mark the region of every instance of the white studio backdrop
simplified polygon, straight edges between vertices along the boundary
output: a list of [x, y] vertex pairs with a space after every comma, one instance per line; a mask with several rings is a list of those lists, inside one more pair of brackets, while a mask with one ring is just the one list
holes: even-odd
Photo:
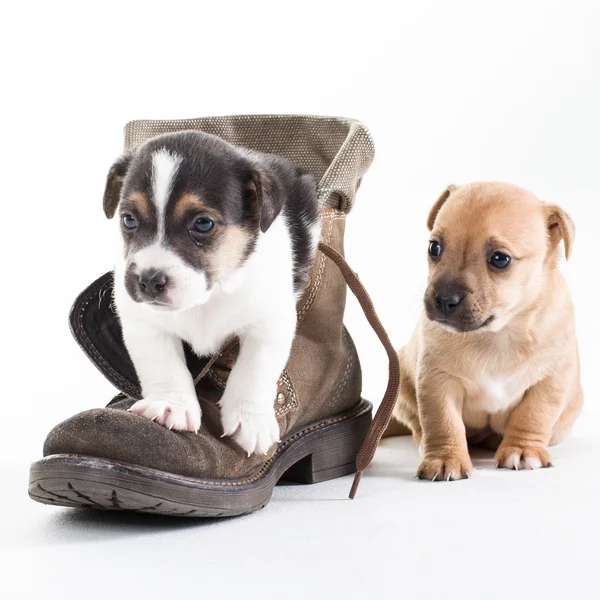
[[[404, 344], [417, 321], [425, 282], [427, 233], [424, 223], [428, 208], [446, 184], [482, 180], [507, 180], [529, 188], [540, 197], [563, 205], [578, 227], [574, 253], [566, 271], [576, 301], [585, 381], [593, 373], [600, 322], [596, 308], [598, 264], [594, 229], [600, 215], [600, 78], [599, 4], [592, 2], [375, 2], [232, 3], [176, 2], [104, 2], [101, 7], [65, 2], [12, 6], [1, 23], [3, 142], [0, 147], [4, 176], [3, 277], [4, 346], [10, 366], [6, 394], [19, 397], [19, 418], [28, 422], [25, 435], [34, 458], [47, 427], [77, 410], [104, 404], [112, 391], [71, 339], [65, 319], [72, 300], [89, 282], [112, 267], [114, 224], [103, 219], [101, 199], [106, 171], [121, 149], [123, 124], [133, 118], [176, 118], [239, 113], [297, 113], [343, 115], [360, 119], [372, 130], [377, 156], [364, 181], [347, 225], [347, 257], [367, 286], [395, 345]], [[365, 394], [376, 402], [385, 388], [386, 359], [354, 303], [349, 304], [347, 324], [357, 342], [365, 373]], [[589, 401], [586, 410], [598, 410]]]
[[[586, 406], [577, 428], [591, 428], [600, 415], [596, 377], [600, 347], [599, 271], [596, 229], [600, 214], [600, 3], [589, 1], [332, 1], [181, 2], [175, 1], [33, 2], [3, 5], [0, 21], [0, 93], [2, 194], [3, 202], [1, 238], [3, 414], [5, 425], [0, 441], [0, 465], [18, 470], [23, 487], [7, 497], [24, 503], [27, 463], [40, 457], [44, 436], [54, 424], [80, 410], [106, 404], [114, 391], [78, 348], [68, 332], [67, 316], [72, 300], [92, 280], [112, 268], [114, 223], [104, 220], [101, 203], [106, 172], [122, 147], [122, 127], [129, 119], [179, 118], [242, 113], [294, 113], [347, 116], [362, 120], [373, 133], [377, 158], [364, 180], [347, 223], [346, 256], [367, 287], [394, 344], [403, 345], [417, 322], [425, 285], [427, 236], [425, 220], [429, 207], [446, 185], [486, 179], [514, 182], [565, 208], [578, 227], [573, 254], [565, 269], [576, 305]], [[350, 299], [346, 321], [362, 358], [365, 397], [377, 403], [386, 387], [387, 358], [355, 302]]]

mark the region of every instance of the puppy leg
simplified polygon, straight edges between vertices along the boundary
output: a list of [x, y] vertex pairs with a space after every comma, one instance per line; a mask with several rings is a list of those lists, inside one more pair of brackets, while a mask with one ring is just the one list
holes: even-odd
[[550, 441], [550, 445], [557, 444], [568, 436], [576, 419], [579, 415], [583, 407], [583, 391], [578, 380], [574, 381], [574, 391], [571, 396], [571, 400], [565, 408], [554, 427], [552, 437]]
[[186, 365], [182, 342], [178, 339], [162, 332], [154, 331], [146, 325], [137, 327], [124, 323], [123, 332], [125, 344], [134, 364], [142, 387], [143, 399], [135, 403], [129, 410], [133, 413], [146, 417], [170, 429], [197, 432], [200, 426], [201, 413], [192, 378]]
[[[264, 323], [260, 326], [250, 328], [240, 336], [240, 349], [236, 363], [231, 372], [220, 403], [224, 435], [231, 436], [248, 453], [266, 454], [275, 442], [279, 441], [280, 432], [274, 408], [277, 381], [286, 364], [290, 352], [294, 334], [296, 318], [294, 312], [284, 321], [275, 318], [270, 324]], [[277, 330], [272, 324], [281, 324], [281, 328]]]
[[556, 376], [552, 375], [532, 386], [525, 394], [524, 398], [512, 411], [508, 419], [502, 442], [496, 454], [496, 464], [498, 468], [519, 469], [532, 469], [551, 466], [550, 455], [547, 449], [552, 437], [553, 430], [566, 404], [566, 397], [564, 381]]
[[382, 436], [384, 438], [388, 437], [399, 436], [412, 435], [412, 431], [409, 426], [405, 425], [403, 421], [399, 419], [394, 415], [392, 415], [391, 419]]
[[472, 463], [468, 453], [465, 427], [462, 418], [462, 407], [464, 391], [458, 383], [442, 375], [432, 376], [428, 374], [427, 379], [418, 383], [419, 414], [423, 432], [422, 451], [423, 459], [418, 469], [417, 476], [422, 479], [451, 481], [470, 477], [472, 470]]
[[403, 375], [400, 392], [390, 421], [384, 433], [383, 437], [406, 435], [412, 435], [416, 444], [420, 447], [422, 440], [422, 431], [418, 413], [418, 406], [414, 390], [414, 386], [405, 379]]

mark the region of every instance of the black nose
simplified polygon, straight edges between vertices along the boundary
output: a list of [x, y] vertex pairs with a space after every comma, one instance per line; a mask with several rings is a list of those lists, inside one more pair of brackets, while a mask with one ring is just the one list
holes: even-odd
[[467, 294], [466, 289], [455, 287], [446, 287], [448, 288], [438, 289], [433, 296], [437, 307], [443, 314], [447, 315], [454, 312], [458, 307]]
[[146, 295], [154, 298], [162, 292], [167, 284], [167, 276], [161, 271], [151, 270], [151, 271], [143, 271], [139, 278], [139, 282], [140, 290]]

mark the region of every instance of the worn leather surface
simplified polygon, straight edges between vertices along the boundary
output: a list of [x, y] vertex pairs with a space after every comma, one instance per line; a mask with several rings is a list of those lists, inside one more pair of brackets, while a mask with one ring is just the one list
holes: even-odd
[[[275, 446], [267, 456], [248, 456], [230, 438], [222, 438], [218, 402], [230, 370], [235, 363], [236, 347], [223, 354], [196, 387], [203, 414], [199, 434], [175, 432], [126, 411], [141, 394], [133, 366], [122, 341], [120, 323], [112, 305], [112, 277], [110, 273], [100, 278], [82, 293], [73, 306], [70, 318], [71, 329], [79, 345], [105, 376], [122, 392], [105, 408], [82, 412], [61, 423], [50, 432], [44, 445], [44, 455], [64, 453], [98, 456], [200, 478], [240, 479], [253, 473], [275, 453]], [[309, 282], [297, 306], [298, 326], [288, 363], [278, 383], [278, 394], [273, 400], [282, 436], [300, 430], [308, 424], [349, 410], [360, 402], [361, 386], [361, 368], [356, 350], [343, 322], [347, 286], [338, 268], [319, 251], [312, 266]], [[321, 212], [323, 223], [321, 240], [342, 254], [346, 211], [352, 202], [347, 199], [337, 208], [324, 208]], [[197, 358], [189, 350], [186, 354], [191, 376], [196, 376], [206, 363], [207, 358]], [[354, 186], [360, 182], [361, 173], [354, 173]], [[369, 166], [363, 156], [359, 164]], [[334, 198], [322, 193], [329, 198], [326, 205], [330, 205]], [[302, 142], [310, 147], [311, 139]]]

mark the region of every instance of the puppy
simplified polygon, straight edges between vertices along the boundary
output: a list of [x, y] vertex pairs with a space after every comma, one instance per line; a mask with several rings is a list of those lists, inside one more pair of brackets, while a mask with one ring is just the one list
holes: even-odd
[[273, 406], [277, 381], [287, 361], [296, 327], [295, 303], [302, 291], [321, 235], [315, 179], [282, 158], [237, 148], [217, 137], [203, 133], [188, 131], [161, 136], [150, 140], [116, 162], [109, 171], [104, 197], [104, 212], [109, 219], [118, 211], [123, 251], [115, 269], [115, 304], [122, 326], [124, 342], [134, 364], [144, 397], [129, 410], [175, 430], [197, 432], [201, 423], [201, 413], [192, 378], [184, 359], [183, 340], [200, 356], [215, 354], [233, 335], [240, 337], [239, 353], [220, 402], [223, 433], [233, 437], [248, 454], [266, 454], [280, 436]]
[[431, 233], [428, 250], [429, 278], [424, 300], [425, 314], [407, 346], [398, 352], [404, 379], [387, 435], [394, 435], [409, 427], [423, 454], [417, 477], [432, 480], [455, 480], [471, 476], [472, 468], [467, 441], [497, 448], [496, 466], [510, 469], [550, 467], [548, 447], [566, 437], [583, 403], [573, 309], [567, 286], [558, 268], [561, 239], [568, 260], [574, 240], [574, 223], [559, 206], [544, 203], [523, 189], [505, 183], [476, 183], [459, 187], [450, 186], [435, 203], [426, 222]]

